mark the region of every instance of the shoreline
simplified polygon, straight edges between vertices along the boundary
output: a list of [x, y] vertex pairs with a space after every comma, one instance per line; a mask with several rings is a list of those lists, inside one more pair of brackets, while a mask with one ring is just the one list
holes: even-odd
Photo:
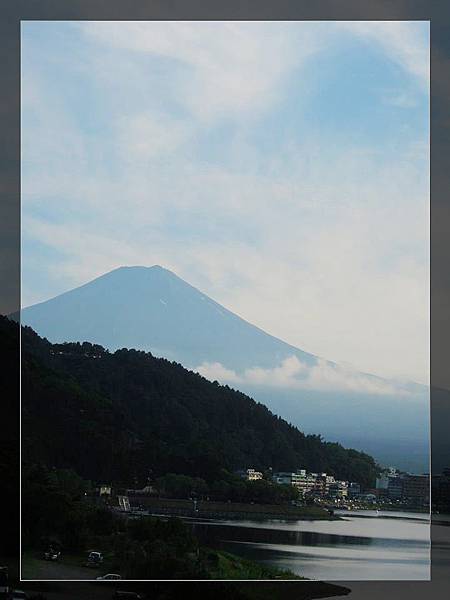
[[195, 519], [244, 520], [287, 520], [291, 521], [302, 520], [309, 521], [320, 520], [333, 521], [343, 519], [322, 507], [297, 507], [278, 505], [234, 503], [207, 501], [198, 502], [194, 507], [192, 500], [140, 498], [133, 502], [129, 513], [132, 517], [147, 516], [163, 517], [168, 516], [181, 517]]
[[[312, 514], [308, 511], [299, 510], [286, 512], [279, 511], [275, 512], [255, 509], [253, 505], [248, 505], [252, 510], [222, 510], [200, 509], [176, 508], [165, 505], [163, 501], [159, 506], [143, 510], [132, 509], [127, 514], [129, 518], [151, 517], [158, 518], [164, 518], [177, 517], [189, 521], [193, 520], [198, 521], [253, 521], [257, 522], [266, 521], [286, 521], [290, 522], [301, 521], [346, 521], [348, 517], [361, 518], [377, 518], [370, 514], [364, 514], [364, 512], [375, 512], [377, 509], [366, 509], [344, 510], [337, 508], [333, 514], [320, 513]], [[379, 515], [385, 519], [392, 519], [430, 521], [429, 513], [409, 510], [394, 512], [404, 512], [405, 516], [386, 514]], [[406, 513], [416, 513], [418, 517], [408, 517]]]
[[261, 521], [269, 520], [280, 521], [340, 521], [345, 520], [339, 515], [326, 517], [302, 515], [295, 516], [291, 515], [260, 513], [251, 513], [247, 512], [239, 513], [232, 512], [228, 513], [199, 512], [183, 513], [169, 510], [164, 512], [147, 511], [137, 512], [131, 511], [129, 514], [136, 517], [142, 516], [146, 516], [158, 518], [165, 517], [177, 517], [187, 519], [191, 519], [207, 521], [212, 520], [234, 520], [238, 521], [242, 520]]

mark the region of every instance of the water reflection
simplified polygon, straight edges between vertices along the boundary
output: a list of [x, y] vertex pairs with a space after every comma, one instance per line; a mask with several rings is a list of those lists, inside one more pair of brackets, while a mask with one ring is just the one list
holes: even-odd
[[281, 568], [287, 568], [297, 574], [312, 578], [334, 580], [387, 579], [429, 579], [429, 556], [430, 548], [428, 515], [401, 513], [398, 518], [392, 513], [386, 515], [378, 513], [371, 515], [366, 510], [364, 514], [345, 514], [345, 521], [281, 521], [269, 520], [261, 522], [249, 521], [197, 521], [192, 523], [195, 533], [203, 543], [250, 559]]

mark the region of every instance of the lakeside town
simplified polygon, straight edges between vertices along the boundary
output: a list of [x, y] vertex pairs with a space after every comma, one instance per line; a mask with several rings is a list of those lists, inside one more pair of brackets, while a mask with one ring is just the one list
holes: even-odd
[[[275, 483], [291, 485], [298, 490], [300, 500], [309, 500], [318, 501], [325, 500], [333, 502], [338, 506], [342, 504], [394, 504], [417, 509], [428, 509], [430, 499], [430, 479], [428, 474], [419, 474], [402, 473], [393, 467], [389, 467], [376, 478], [375, 488], [365, 488], [358, 482], [343, 480], [336, 480], [334, 476], [324, 473], [309, 473], [304, 469], [300, 469], [295, 472], [278, 472], [273, 474], [272, 479]], [[250, 479], [257, 479], [262, 478], [263, 474], [248, 468], [246, 477]]]
[[[333, 515], [333, 509], [355, 509], [374, 508], [427, 511], [430, 507], [430, 474], [416, 474], [404, 473], [391, 466], [379, 474], [373, 488], [364, 487], [359, 482], [336, 479], [332, 474], [309, 472], [305, 469], [299, 469], [294, 472], [286, 471], [274, 472], [270, 469], [264, 472], [249, 468], [237, 470], [234, 474], [240, 477], [244, 482], [280, 486], [291, 491], [283, 503], [277, 502], [277, 506], [264, 502], [259, 505], [273, 516], [297, 517], [324, 518], [324, 513], [305, 510], [313, 507], [327, 509], [329, 516]], [[153, 482], [140, 489], [123, 489], [106, 484], [96, 487], [95, 496], [117, 510], [126, 512], [143, 511], [190, 516], [214, 512], [215, 507], [219, 517], [232, 516], [241, 517], [242, 513], [251, 512], [255, 514], [260, 512], [254, 502], [234, 502], [229, 499], [219, 502], [209, 494], [206, 487], [202, 490], [183, 493], [166, 493], [163, 485]], [[440, 478], [442, 487], [450, 478], [450, 469], [446, 469]], [[435, 476], [433, 481], [436, 486], [438, 481]]]

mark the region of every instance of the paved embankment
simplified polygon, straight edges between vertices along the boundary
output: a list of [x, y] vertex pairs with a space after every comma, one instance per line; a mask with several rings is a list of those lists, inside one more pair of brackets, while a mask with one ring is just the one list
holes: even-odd
[[328, 510], [318, 507], [297, 507], [281, 505], [235, 503], [200, 501], [195, 504], [189, 500], [170, 499], [146, 497], [130, 497], [131, 508], [141, 507], [152, 514], [211, 519], [236, 519], [240, 520], [251, 519], [280, 519], [303, 520], [335, 520], [340, 518], [329, 514]]

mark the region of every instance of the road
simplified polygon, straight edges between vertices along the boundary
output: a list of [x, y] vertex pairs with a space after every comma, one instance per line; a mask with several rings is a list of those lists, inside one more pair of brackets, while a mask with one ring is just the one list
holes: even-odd
[[69, 583], [71, 582], [55, 582], [50, 583], [42, 582], [22, 582], [15, 587], [25, 591], [30, 596], [37, 594], [41, 594], [46, 600], [111, 600], [114, 590], [108, 585], [103, 585], [100, 581], [96, 585], [86, 582]]
[[40, 558], [29, 556], [23, 558], [22, 567], [22, 579], [27, 580], [91, 580], [96, 578], [100, 574], [97, 569], [90, 569], [77, 564], [72, 564], [68, 561], [61, 560], [57, 562], [46, 561]]

